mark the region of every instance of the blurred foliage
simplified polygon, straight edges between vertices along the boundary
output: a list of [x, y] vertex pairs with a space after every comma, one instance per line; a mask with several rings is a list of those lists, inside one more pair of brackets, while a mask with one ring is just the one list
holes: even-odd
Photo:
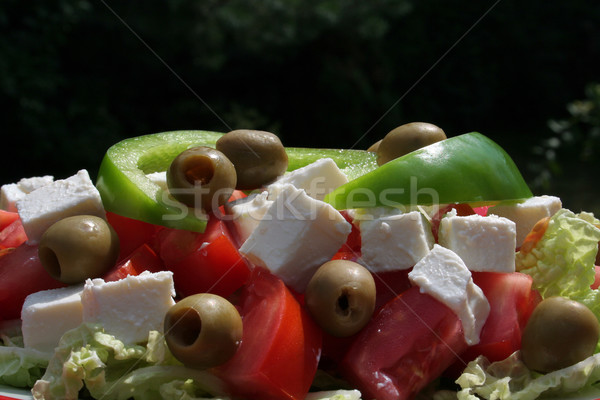
[[398, 125], [412, 121], [429, 121], [441, 126], [449, 136], [477, 130], [493, 138], [511, 154], [532, 182], [540, 181], [527, 164], [540, 158], [529, 150], [551, 133], [544, 124], [562, 113], [566, 102], [579, 96], [586, 83], [598, 81], [597, 66], [600, 62], [600, 2], [531, 0], [523, 3], [514, 0], [470, 2], [455, 0], [377, 0], [366, 2], [343, 0], [263, 0], [256, 2], [241, 0], [102, 1], [82, 0], [3, 0], [0, 4], [0, 101], [4, 148], [10, 150], [0, 167], [0, 182], [13, 181], [21, 177], [49, 173], [61, 178], [85, 167], [94, 175], [105, 149], [122, 138], [163, 131], [185, 129], [229, 130], [242, 127], [269, 130], [278, 134], [286, 145], [298, 146], [366, 148]]
[[600, 217], [600, 203], [598, 187], [598, 176], [599, 172], [598, 161], [600, 157], [600, 83], [590, 83], [585, 90], [585, 98], [568, 103], [566, 108], [569, 116], [563, 119], [552, 119], [547, 123], [552, 135], [542, 140], [532, 149], [533, 160], [529, 165], [530, 174], [535, 177], [531, 182], [533, 190], [543, 193], [551, 193], [560, 197], [575, 211], [591, 211]]

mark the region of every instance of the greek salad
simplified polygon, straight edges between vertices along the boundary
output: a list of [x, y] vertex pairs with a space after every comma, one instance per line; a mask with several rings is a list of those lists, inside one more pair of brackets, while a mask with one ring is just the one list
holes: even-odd
[[160, 133], [125, 139], [108, 149], [94, 180], [85, 169], [65, 178], [29, 177], [0, 187], [0, 399], [134, 399], [347, 400], [600, 398], [600, 269], [597, 265], [600, 221], [588, 212], [564, 209], [559, 197], [532, 194], [509, 155], [488, 137], [474, 132], [449, 138], [435, 125], [414, 122], [397, 128], [367, 151], [284, 147], [273, 133], [247, 130], [229, 132], [181, 131]]

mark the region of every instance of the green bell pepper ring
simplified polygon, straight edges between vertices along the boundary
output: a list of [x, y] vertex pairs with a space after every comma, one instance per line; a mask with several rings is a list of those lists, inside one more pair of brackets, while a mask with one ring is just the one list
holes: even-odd
[[[141, 136], [123, 140], [109, 148], [100, 165], [96, 186], [99, 191], [106, 210], [124, 216], [158, 225], [201, 232], [206, 228], [206, 216], [201, 211], [190, 209], [170, 197], [161, 187], [150, 180], [145, 174], [166, 171], [174, 158], [184, 150], [197, 146], [215, 147], [216, 141], [221, 137], [222, 133], [203, 131], [174, 131]], [[289, 158], [288, 171], [302, 167], [324, 157], [331, 157], [350, 180], [377, 168], [375, 154], [359, 150], [313, 149], [305, 148], [285, 148]]]
[[468, 133], [441, 141], [415, 151], [393, 160], [370, 172], [338, 188], [326, 196], [325, 201], [337, 209], [364, 208], [378, 206], [390, 206], [397, 207], [413, 205], [427, 205], [456, 203], [489, 204], [510, 200], [519, 200], [532, 197], [531, 192], [513, 161], [505, 151], [493, 141], [479, 133]]

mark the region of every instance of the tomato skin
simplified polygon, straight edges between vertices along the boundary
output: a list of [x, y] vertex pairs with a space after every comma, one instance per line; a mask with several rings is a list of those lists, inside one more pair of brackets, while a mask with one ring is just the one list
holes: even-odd
[[120, 249], [118, 260], [123, 260], [145, 243], [152, 243], [155, 236], [163, 227], [155, 225], [142, 221], [126, 217], [110, 212], [106, 212], [106, 216], [107, 220], [119, 237]]
[[303, 400], [308, 392], [317, 369], [321, 351], [321, 331], [297, 301], [282, 281], [267, 270], [257, 266], [253, 271], [249, 282], [242, 290], [239, 307], [243, 322], [243, 336], [241, 345], [233, 358], [223, 365], [216, 368], [216, 372], [225, 382], [232, 396], [252, 400], [281, 400], [286, 399]]
[[115, 281], [125, 278], [130, 275], [135, 277], [144, 271], [157, 272], [161, 271], [165, 269], [163, 262], [149, 245], [144, 243], [130, 254], [127, 258], [121, 261], [102, 278], [106, 281]]
[[361, 250], [361, 239], [359, 227], [353, 222], [353, 219], [345, 209], [339, 212], [352, 226], [351, 231], [347, 238], [345, 243], [341, 247], [337, 252], [347, 252], [360, 254]]
[[0, 231], [0, 249], [16, 248], [27, 241], [27, 237], [23, 226], [19, 217]]
[[452, 310], [429, 295], [421, 293], [419, 287], [412, 287], [386, 304], [362, 331], [358, 335], [342, 362], [342, 370], [346, 380], [357, 386], [364, 398], [382, 400], [400, 400], [413, 398], [417, 393], [440, 375], [467, 348], [461, 322]]
[[[440, 208], [436, 214], [432, 218], [431, 223], [432, 231], [435, 241], [438, 242], [438, 238], [439, 226], [441, 221], [445, 214], [451, 211], [452, 209], [456, 210], [458, 216], [467, 216], [471, 215], [476, 214], [475, 210], [468, 204], [464, 203], [460, 203], [458, 204], [450, 204]], [[487, 209], [479, 208], [479, 213], [487, 213]]]
[[51, 278], [42, 265], [38, 256], [38, 245], [23, 244], [0, 258], [0, 320], [8, 320], [20, 318], [21, 310], [26, 297], [30, 294], [39, 291], [67, 286], [66, 285]]
[[19, 219], [19, 214], [16, 212], [12, 212], [0, 209], [0, 231], [4, 229], [18, 219]]
[[490, 312], [480, 334], [480, 342], [468, 348], [461, 356], [463, 362], [453, 366], [447, 373], [452, 376], [457, 376], [464, 368], [466, 364], [474, 359], [479, 355], [483, 355], [492, 362], [503, 360], [521, 347], [521, 340], [522, 332], [531, 314], [542, 299], [538, 292], [532, 289], [532, 278], [528, 275], [517, 272], [511, 273], [479, 272], [472, 272], [473, 282], [482, 289], [490, 305]]
[[[591, 289], [598, 289], [600, 286], [600, 266], [596, 265], [595, 268], [595, 279], [591, 286], [590, 285]], [[600, 255], [600, 252], [599, 253]]]
[[376, 287], [376, 303], [375, 310], [378, 310], [382, 307], [389, 301], [412, 287], [407, 274], [413, 269], [411, 269], [382, 272], [373, 274]]
[[250, 268], [246, 261], [239, 253], [224, 222], [212, 216], [208, 222], [204, 233], [200, 233], [166, 228], [158, 234], [159, 254], [166, 268], [172, 272], [176, 290], [179, 296], [185, 297], [193, 294], [206, 292], [228, 297], [245, 284], [250, 277]]

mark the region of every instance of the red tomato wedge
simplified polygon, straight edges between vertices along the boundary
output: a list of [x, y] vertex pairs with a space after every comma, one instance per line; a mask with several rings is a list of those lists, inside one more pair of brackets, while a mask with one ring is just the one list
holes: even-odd
[[51, 278], [42, 265], [38, 256], [38, 249], [37, 245], [33, 245], [23, 244], [0, 258], [0, 319], [5, 320], [16, 319], [20, 318], [21, 310], [26, 297], [30, 294], [38, 291], [67, 286], [62, 283]]
[[20, 219], [18, 218], [4, 228], [0, 232], [0, 249], [5, 249], [18, 247], [27, 241], [27, 237], [24, 228]]
[[18, 219], [19, 219], [19, 216], [17, 212], [12, 212], [0, 209], [0, 231], [4, 229]]
[[596, 265], [595, 268], [595, 279], [591, 286], [591, 289], [598, 289], [600, 286], [600, 266]]
[[120, 262], [102, 278], [106, 281], [115, 281], [125, 278], [130, 275], [135, 277], [145, 271], [153, 272], [158, 272], [165, 269], [164, 265], [162, 261], [150, 246], [144, 243], [134, 251], [124, 260]]
[[417, 286], [407, 290], [384, 306], [358, 335], [342, 362], [342, 369], [346, 379], [356, 385], [365, 399], [390, 400], [399, 400], [410, 399], [437, 377], [449, 366], [456, 361], [461, 353], [467, 348], [461, 322], [452, 310], [429, 295], [421, 293]]
[[482, 354], [492, 361], [498, 361], [504, 359], [521, 347], [521, 334], [533, 310], [541, 300], [541, 296], [532, 287], [532, 277], [518, 272], [510, 273], [472, 272], [474, 283], [482, 289], [490, 304], [490, 313], [480, 334], [480, 343], [469, 348], [463, 355], [463, 360], [467, 362]]
[[250, 269], [247, 263], [239, 253], [224, 222], [214, 217], [210, 217], [204, 233], [172, 229], [164, 229], [158, 234], [159, 254], [167, 269], [172, 271], [176, 290], [180, 296], [185, 297], [193, 294], [206, 292], [228, 297], [245, 284], [250, 276]]
[[217, 374], [224, 380], [232, 396], [249, 400], [277, 400], [288, 399], [301, 400], [305, 398], [316, 372], [321, 352], [321, 331], [307, 314], [281, 280], [262, 268], [258, 267], [253, 270], [251, 279], [242, 291], [239, 306], [243, 321], [243, 335], [242, 342], [237, 352], [231, 360], [216, 369]]
[[120, 252], [118, 260], [123, 260], [142, 245], [146, 243], [152, 243], [153, 240], [158, 231], [162, 229], [162, 227], [145, 222], [122, 216], [111, 212], [106, 213], [107, 220], [116, 232], [119, 238], [120, 246]]

